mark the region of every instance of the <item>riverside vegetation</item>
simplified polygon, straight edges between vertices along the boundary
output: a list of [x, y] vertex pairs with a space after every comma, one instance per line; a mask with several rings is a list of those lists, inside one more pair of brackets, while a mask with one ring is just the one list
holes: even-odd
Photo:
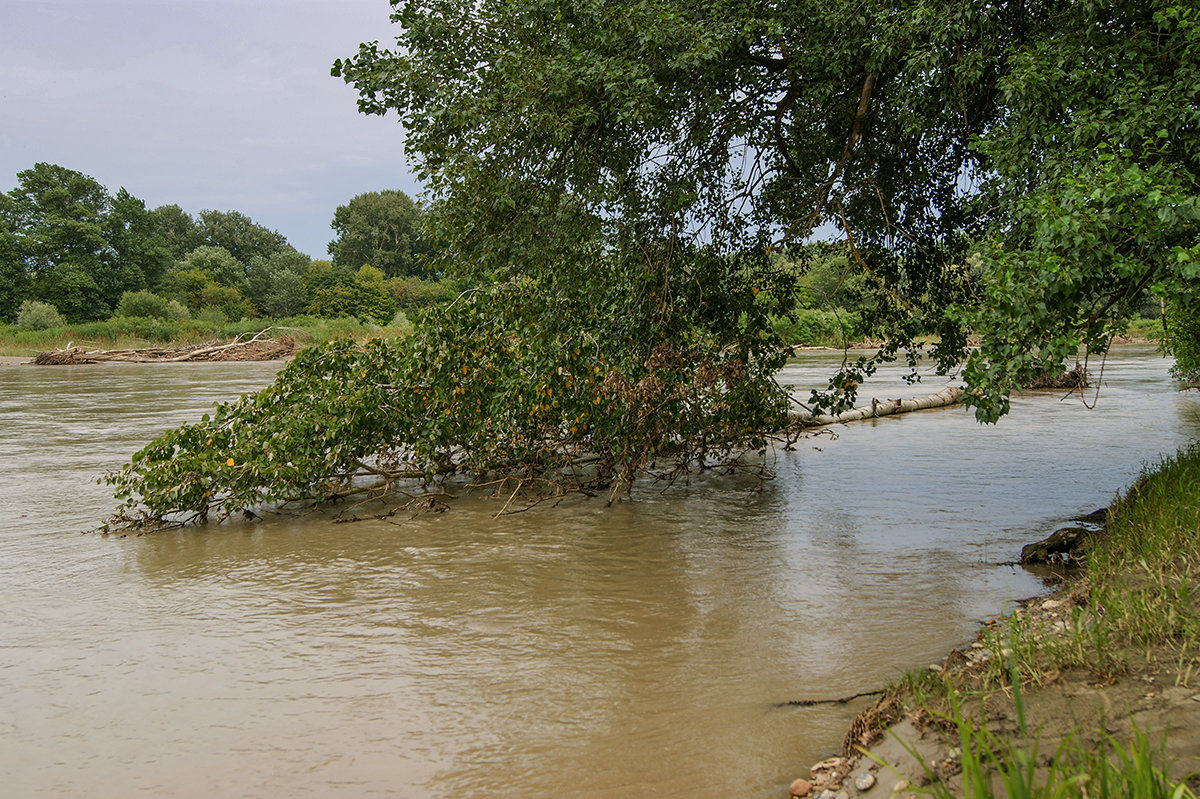
[[843, 756], [825, 763], [794, 789], [795, 795], [848, 793], [972, 797], [1135, 797], [1185, 799], [1200, 791], [1200, 504], [1200, 446], [1194, 446], [1148, 470], [1106, 512], [1103, 527], [1090, 535], [1082, 560], [1060, 576], [1064, 584], [1050, 597], [1031, 600], [1006, 619], [989, 621], [971, 646], [955, 652], [938, 668], [913, 673], [889, 687], [882, 698], [860, 716], [845, 741]]
[[[362, 112], [398, 115], [408, 153], [429, 194], [422, 236], [432, 246], [427, 268], [464, 286], [460, 299], [418, 313], [412, 336], [310, 347], [286, 367], [273, 387], [155, 439], [110, 479], [132, 523], [218, 519], [269, 502], [329, 500], [414, 477], [431, 484], [459, 478], [490, 487], [507, 501], [580, 490], [618, 496], [640, 477], [679, 478], [715, 463], [753, 468], [795, 399], [774, 380], [787, 354], [778, 322], [807, 309], [797, 285], [817, 259], [803, 245], [820, 231], [834, 231], [865, 292], [854, 329], [882, 346], [842, 365], [807, 401], [814, 412], [844, 410], [878, 364], [903, 357], [917, 380], [923, 358], [943, 373], [961, 369], [967, 404], [988, 424], [1009, 412], [1009, 394], [1083, 350], [1099, 357], [1151, 296], [1166, 307], [1164, 337], [1181, 378], [1200, 377], [1200, 161], [1193, 143], [1200, 120], [1200, 8], [1173, 0], [918, 0], [914, 2], [621, 0], [392, 0], [395, 47], [366, 42], [331, 71], [355, 87]], [[63, 261], [46, 270], [46, 292], [84, 286], [88, 265]], [[33, 235], [21, 268], [47, 265]]]

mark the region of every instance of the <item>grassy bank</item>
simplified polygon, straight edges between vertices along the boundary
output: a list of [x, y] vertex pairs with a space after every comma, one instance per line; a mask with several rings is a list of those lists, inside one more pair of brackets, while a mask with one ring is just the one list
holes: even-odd
[[89, 349], [126, 349], [150, 347], [195, 345], [213, 341], [231, 339], [239, 335], [256, 333], [268, 327], [277, 327], [276, 334], [293, 336], [301, 345], [344, 338], [363, 339], [383, 335], [405, 334], [412, 328], [402, 313], [388, 325], [381, 326], [349, 318], [330, 319], [302, 316], [277, 319], [256, 318], [232, 322], [208, 322], [196, 319], [176, 320], [136, 317], [117, 317], [105, 321], [75, 324], [41, 330], [26, 330], [10, 324], [0, 324], [0, 356], [32, 356], [38, 352], [59, 349], [71, 344]]
[[[845, 744], [846, 759], [814, 780], [813, 796], [828, 786], [855, 795], [883, 795], [900, 785], [898, 796], [975, 797], [1194, 797], [1200, 787], [1200, 645], [1200, 445], [1151, 468], [1109, 508], [1103, 530], [1092, 535], [1080, 567], [1064, 575], [1059, 591], [1023, 604], [1010, 616], [985, 625], [973, 645], [951, 654], [940, 669], [916, 671], [889, 687], [880, 701], [860, 715]], [[867, 793], [854, 788], [859, 781], [875, 783]]]

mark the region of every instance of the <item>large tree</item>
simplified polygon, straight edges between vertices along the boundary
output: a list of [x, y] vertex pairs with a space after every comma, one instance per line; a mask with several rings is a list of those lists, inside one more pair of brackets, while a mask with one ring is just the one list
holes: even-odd
[[72, 322], [106, 317], [121, 293], [113, 251], [107, 236], [107, 219], [112, 201], [103, 185], [87, 175], [55, 164], [37, 163], [31, 168], [17, 173], [18, 185], [8, 193], [8, 207], [17, 253], [35, 297], [52, 303]]
[[291, 248], [283, 235], [255, 222], [241, 212], [205, 210], [200, 213], [197, 225], [197, 231], [203, 244], [207, 246], [224, 248], [244, 265], [256, 256], [266, 258]]
[[[1198, 63], [1197, 8], [1174, 0], [993, 0], [892, 2], [695, 0], [533, 2], [415, 0], [393, 3], [400, 31], [394, 51], [368, 44], [333, 70], [360, 89], [362, 111], [398, 113], [460, 259], [505, 272], [555, 268], [596, 246], [646, 250], [667, 239], [701, 240], [726, 255], [786, 244], [821, 230], [838, 229], [886, 301], [871, 322], [890, 341], [885, 356], [923, 331], [941, 335], [935, 355], [946, 369], [961, 358], [968, 329], [984, 338], [966, 373], [981, 417], [992, 421], [1007, 408], [1007, 393], [1035, 369], [1058, 362], [1081, 342], [1098, 352], [1147, 288], [1188, 303], [1197, 279]], [[973, 282], [964, 264], [975, 249], [983, 254], [982, 274]]]
[[1025, 377], [1084, 346], [1098, 353], [1147, 289], [1187, 308], [1200, 284], [1197, 122], [1200, 114], [1200, 11], [1166, 0], [855, 0], [560, 0], [393, 0], [396, 47], [367, 43], [332, 71], [357, 87], [365, 113], [398, 113], [409, 151], [430, 191], [430, 231], [446, 244], [440, 266], [476, 288], [427, 317], [412, 342], [321, 349], [293, 363], [273, 388], [150, 444], [113, 482], [152, 519], [182, 513], [198, 517], [290, 497], [329, 497], [355, 488], [355, 476], [490, 474], [513, 486], [622, 487], [647, 470], [679, 470], [764, 447], [762, 434], [780, 424], [788, 400], [772, 378], [783, 357], [766, 319], [789, 309], [797, 272], [774, 254], [819, 232], [837, 231], [874, 292], [865, 322], [888, 342], [879, 355], [843, 368], [819, 403], [845, 404], [877, 360], [905, 351], [915, 364], [918, 334], [938, 334], [932, 357], [946, 370], [963, 361], [969, 333], [982, 337], [964, 372], [979, 417], [992, 422], [1007, 409], [1007, 394]]
[[429, 274], [426, 263], [421, 260], [422, 248], [419, 232], [420, 210], [407, 195], [397, 189], [361, 193], [335, 210], [331, 226], [337, 233], [337, 238], [327, 246], [334, 265], [354, 270], [366, 265], [382, 270], [387, 277], [412, 275], [424, 277]]

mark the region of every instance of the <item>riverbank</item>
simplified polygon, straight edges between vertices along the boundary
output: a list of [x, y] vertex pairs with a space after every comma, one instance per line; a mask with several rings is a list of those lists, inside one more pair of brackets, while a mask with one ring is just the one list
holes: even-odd
[[1079, 567], [1058, 574], [1063, 583], [1054, 593], [1022, 603], [1010, 616], [987, 623], [971, 645], [953, 652], [941, 663], [905, 677], [856, 718], [839, 756], [818, 764], [791, 787], [793, 796], [836, 797], [940, 796], [1050, 796], [1067, 786], [1069, 796], [1191, 796], [1200, 789], [1200, 598], [1195, 589], [1200, 573], [1200, 447], [1194, 447], [1143, 475], [1108, 511], [1103, 527], [1090, 536]]
[[361, 341], [371, 337], [405, 335], [411, 331], [411, 325], [401, 313], [390, 324], [381, 326], [351, 318], [328, 319], [304, 316], [275, 319], [259, 318], [228, 322], [206, 322], [202, 320], [170, 320], [119, 317], [100, 322], [83, 323], [42, 330], [27, 330], [11, 324], [0, 324], [0, 357], [31, 359], [39, 353], [76, 347], [91, 351], [99, 350], [168, 349], [209, 346], [221, 342], [228, 343], [238, 338], [247, 339], [266, 330], [272, 330], [271, 338], [290, 337], [300, 346], [337, 339], [352, 338]]

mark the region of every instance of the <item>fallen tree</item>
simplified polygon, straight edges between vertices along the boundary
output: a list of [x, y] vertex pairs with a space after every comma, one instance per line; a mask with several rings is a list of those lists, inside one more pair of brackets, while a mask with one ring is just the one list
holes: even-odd
[[[638, 275], [609, 286], [600, 275], [593, 290], [567, 293], [520, 279], [473, 290], [453, 305], [429, 310], [407, 338], [334, 342], [302, 350], [263, 392], [221, 405], [198, 422], [165, 432], [106, 478], [122, 502], [116, 523], [153, 526], [216, 520], [264, 506], [385, 494], [398, 484], [457, 482], [486, 487], [507, 498], [541, 498], [579, 491], [621, 493], [649, 471], [672, 480], [694, 467], [708, 467], [766, 451], [769, 435], [786, 425], [789, 395], [773, 378], [787, 357], [761, 313], [750, 315], [756, 299], [748, 288], [738, 304], [722, 296], [714, 309], [686, 273]], [[625, 313], [596, 313], [600, 303], [623, 308]]]
[[872, 399], [871, 404], [834, 414], [816, 414], [808, 410], [790, 410], [788, 416], [789, 427], [810, 428], [882, 417], [897, 414], [956, 405], [963, 395], [963, 388], [955, 386], [948, 386], [933, 394], [907, 399]]
[[512, 491], [624, 490], [643, 474], [675, 476], [691, 468], [765, 452], [769, 435], [788, 423], [789, 396], [774, 380], [784, 350], [769, 321], [793, 313], [804, 256], [796, 246], [823, 228], [841, 230], [852, 269], [865, 276], [864, 333], [885, 343], [878, 354], [846, 362], [808, 404], [816, 416], [844, 412], [875, 367], [904, 353], [915, 372], [923, 335], [938, 337], [928, 355], [944, 373], [959, 366], [978, 419], [992, 423], [1009, 410], [1008, 397], [1038, 370], [1058, 365], [1081, 347], [1098, 356], [1148, 291], [1190, 309], [1200, 288], [1200, 181], [1194, 156], [1195, 94], [1200, 18], [1168, 0], [1081, 3], [855, 4], [580, 0], [566, 3], [403, 0], [395, 3], [396, 49], [369, 42], [332, 69], [358, 89], [361, 111], [399, 114], [407, 149], [429, 194], [426, 240], [441, 243], [428, 266], [475, 288], [426, 320], [404, 344], [327, 345], [299, 355], [271, 388], [157, 439], [110, 480], [134, 520], [202, 520], [273, 502], [329, 499], [414, 476], [428, 482], [458, 477]]

